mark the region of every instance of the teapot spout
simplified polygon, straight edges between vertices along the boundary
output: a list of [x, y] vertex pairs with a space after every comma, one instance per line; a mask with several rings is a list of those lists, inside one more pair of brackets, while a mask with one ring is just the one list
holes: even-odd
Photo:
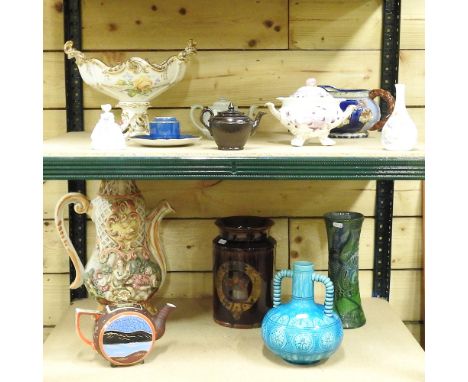
[[163, 199], [159, 204], [147, 217], [146, 232], [147, 236], [148, 244], [150, 251], [154, 256], [156, 261], [161, 269], [162, 276], [161, 285], [163, 284], [165, 278], [166, 272], [166, 261], [165, 254], [163, 248], [161, 244], [160, 235], [160, 224], [165, 215], [171, 212], [175, 212], [167, 201]]
[[337, 118], [336, 121], [332, 124], [331, 124], [330, 128], [335, 128], [339, 126], [343, 123], [343, 121], [347, 120], [351, 115], [357, 108], [357, 106], [355, 105], [349, 105], [343, 112], [341, 116], [341, 118]]
[[167, 318], [171, 311], [173, 311], [176, 307], [174, 304], [166, 303], [166, 305], [158, 312], [156, 316], [153, 317], [153, 321], [156, 331], [156, 340], [160, 338], [164, 335]]
[[265, 106], [268, 107], [269, 110], [273, 116], [279, 120], [281, 120], [281, 115], [279, 111], [277, 110], [272, 102], [269, 102], [265, 103]]

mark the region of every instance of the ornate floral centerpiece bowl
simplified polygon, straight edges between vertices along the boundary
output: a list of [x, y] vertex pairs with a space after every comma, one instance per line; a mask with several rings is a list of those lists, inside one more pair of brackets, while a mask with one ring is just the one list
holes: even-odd
[[124, 62], [111, 67], [96, 58], [89, 58], [83, 53], [73, 48], [73, 41], [67, 41], [64, 46], [64, 51], [69, 59], [74, 58], [84, 82], [95, 89], [119, 101], [117, 106], [122, 108], [122, 130], [129, 136], [149, 134], [149, 122], [147, 112], [151, 100], [168, 89], [183, 78], [187, 63], [192, 55], [196, 53], [196, 43], [190, 39], [185, 49], [178, 54], [171, 57], [159, 64], [154, 64], [138, 57], [132, 57]]

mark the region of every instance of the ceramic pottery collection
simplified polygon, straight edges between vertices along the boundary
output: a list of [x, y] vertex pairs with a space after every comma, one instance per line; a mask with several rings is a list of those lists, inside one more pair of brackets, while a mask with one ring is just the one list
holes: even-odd
[[[292, 364], [312, 364], [328, 358], [336, 352], [343, 339], [343, 328], [358, 328], [366, 323], [359, 291], [359, 240], [363, 217], [361, 213], [344, 211], [325, 214], [329, 256], [328, 277], [316, 273], [310, 261], [296, 261], [292, 270], [282, 270], [274, 276], [276, 240], [268, 234], [274, 222], [267, 218], [251, 216], [233, 216], [215, 220], [220, 233], [213, 241], [213, 317], [218, 324], [233, 328], [260, 328], [266, 348]], [[76, 270], [76, 277], [69, 288], [77, 288], [84, 283], [89, 294], [104, 306], [104, 310], [76, 310], [76, 329], [79, 337], [113, 365], [132, 365], [143, 361], [152, 349], [154, 342], [163, 335], [168, 314], [176, 306], [168, 304], [155, 315], [149, 301], [163, 284], [166, 273], [166, 262], [159, 236], [161, 219], [173, 210], [166, 200], [148, 215], [143, 197], [134, 180], [102, 180], [96, 197], [91, 201], [81, 193], [68, 193], [60, 199], [55, 209], [55, 223], [62, 242]], [[405, 107], [404, 85], [398, 84], [395, 109], [393, 95], [382, 89], [340, 89], [330, 86], [317, 86], [315, 78], [309, 78], [304, 85], [288, 97], [277, 97], [282, 104], [278, 110], [272, 102], [265, 103], [271, 113], [293, 135], [291, 146], [302, 146], [309, 140], [318, 139], [321, 145], [334, 145], [332, 138], [367, 137], [367, 131], [382, 128], [382, 146], [388, 150], [411, 150], [416, 144], [417, 130]], [[150, 146], [177, 146], [192, 143], [199, 138], [181, 134], [178, 120], [174, 117], [157, 117], [149, 124], [147, 109], [151, 100], [182, 79], [190, 57], [196, 53], [195, 43], [190, 39], [185, 50], [157, 65], [136, 57], [111, 67], [74, 49], [72, 40], [65, 43], [64, 50], [69, 59], [74, 58], [84, 82], [101, 92], [118, 100], [122, 111], [122, 125], [115, 124], [110, 105], [104, 105], [100, 121], [93, 132], [92, 144], [95, 149], [109, 149], [109, 134], [113, 134], [115, 141], [112, 148], [126, 148], [125, 139], [139, 140]], [[207, 138], [213, 139], [219, 150], [243, 150], [250, 136], [254, 134], [264, 113], [251, 106], [248, 115], [243, 114], [229, 100], [221, 98], [208, 107], [193, 105], [189, 114], [193, 123]], [[95, 224], [96, 246], [84, 267], [66, 232], [63, 213], [71, 203], [78, 214], [88, 213]], [[281, 282], [284, 277], [292, 277], [292, 299], [287, 303], [281, 303]], [[84, 314], [95, 319], [93, 336], [90, 340], [83, 334], [80, 319]], [[324, 283], [326, 291], [324, 305], [314, 303], [314, 282]], [[386, 102], [391, 116], [383, 116], [374, 98], [378, 96]]]
[[[340, 346], [343, 336], [343, 328], [339, 317], [333, 310], [334, 290], [333, 285], [328, 277], [315, 273], [313, 263], [306, 261], [296, 261], [293, 266], [293, 270], [283, 270], [275, 274], [273, 285], [273, 307], [265, 316], [262, 323], [262, 338], [268, 349], [288, 362], [296, 364], [312, 364], [330, 357]], [[281, 304], [281, 282], [284, 277], [292, 277], [292, 298], [290, 302]], [[314, 282], [324, 283], [326, 289], [325, 304], [321, 305], [314, 302]]]
[[[132, 304], [126, 305], [117, 305], [105, 306], [103, 311], [76, 309], [75, 318], [75, 325], [77, 333], [81, 340], [90, 346], [113, 365], [118, 366], [129, 366], [141, 362], [149, 354], [153, 347], [154, 342], [163, 336], [165, 329], [166, 320], [169, 314], [176, 307], [171, 304], [166, 304], [156, 315], [152, 315], [140, 305]], [[93, 317], [95, 322], [92, 340], [88, 339], [82, 332], [80, 319], [84, 314]]]
[[[356, 108], [349, 117], [342, 121], [340, 126], [332, 129], [328, 137], [335, 138], [362, 138], [368, 136], [367, 130], [377, 130], [381, 129], [390, 116], [393, 110], [395, 101], [391, 93], [382, 89], [365, 90], [367, 89], [339, 89], [332, 86], [320, 86], [335, 98], [340, 99], [340, 107], [344, 112], [349, 105], [355, 105]], [[386, 115], [382, 116], [379, 105], [373, 100], [378, 96], [386, 102], [388, 111]]]
[[[165, 200], [147, 216], [144, 199], [133, 180], [102, 180], [97, 197], [91, 201], [81, 193], [70, 193], [60, 198], [55, 211], [55, 222], [62, 242], [76, 270], [76, 278], [69, 288], [76, 289], [84, 283], [90, 295], [103, 305], [109, 304], [147, 301], [162, 285], [166, 272], [166, 261], [159, 237], [159, 224], [166, 214], [174, 211]], [[64, 227], [63, 209], [71, 203], [75, 203], [75, 212], [82, 214], [89, 213], [96, 227], [96, 245], [92, 255], [84, 267], [73, 246]]]
[[216, 224], [220, 230], [220, 234], [213, 240], [213, 310], [214, 320], [221, 325], [236, 328], [246, 328], [259, 327], [265, 314], [272, 306], [271, 281], [273, 276], [276, 241], [269, 234], [269, 230], [273, 223], [271, 219], [249, 216], [234, 216], [216, 220]]
[[362, 214], [355, 212], [331, 212], [324, 215], [328, 239], [329, 263], [329, 269], [328, 274], [334, 285], [335, 291], [335, 309], [342, 321], [343, 328], [356, 328], [365, 324], [366, 320], [361, 304], [359, 285], [359, 241], [361, 229], [364, 218]]

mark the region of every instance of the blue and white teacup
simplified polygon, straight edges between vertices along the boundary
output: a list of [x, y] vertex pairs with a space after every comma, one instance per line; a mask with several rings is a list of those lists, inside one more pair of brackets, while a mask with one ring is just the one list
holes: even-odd
[[180, 125], [178, 120], [174, 117], [156, 117], [149, 123], [150, 127], [150, 137], [154, 139], [176, 139], [180, 138]]

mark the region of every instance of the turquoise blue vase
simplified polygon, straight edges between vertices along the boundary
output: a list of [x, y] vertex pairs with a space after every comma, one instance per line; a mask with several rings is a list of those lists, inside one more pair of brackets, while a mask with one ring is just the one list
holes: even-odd
[[[273, 282], [273, 308], [268, 311], [262, 322], [262, 335], [264, 342], [268, 349], [288, 362], [295, 364], [312, 364], [330, 357], [340, 346], [343, 336], [343, 330], [340, 318], [333, 310], [334, 288], [332, 283], [328, 277], [315, 273], [312, 263], [307, 261], [299, 261], [294, 263], [293, 270], [283, 270], [276, 273]], [[292, 277], [292, 298], [290, 302], [281, 304], [281, 282], [284, 277]], [[321, 282], [325, 284], [326, 292], [325, 305], [314, 303], [314, 282]]]

